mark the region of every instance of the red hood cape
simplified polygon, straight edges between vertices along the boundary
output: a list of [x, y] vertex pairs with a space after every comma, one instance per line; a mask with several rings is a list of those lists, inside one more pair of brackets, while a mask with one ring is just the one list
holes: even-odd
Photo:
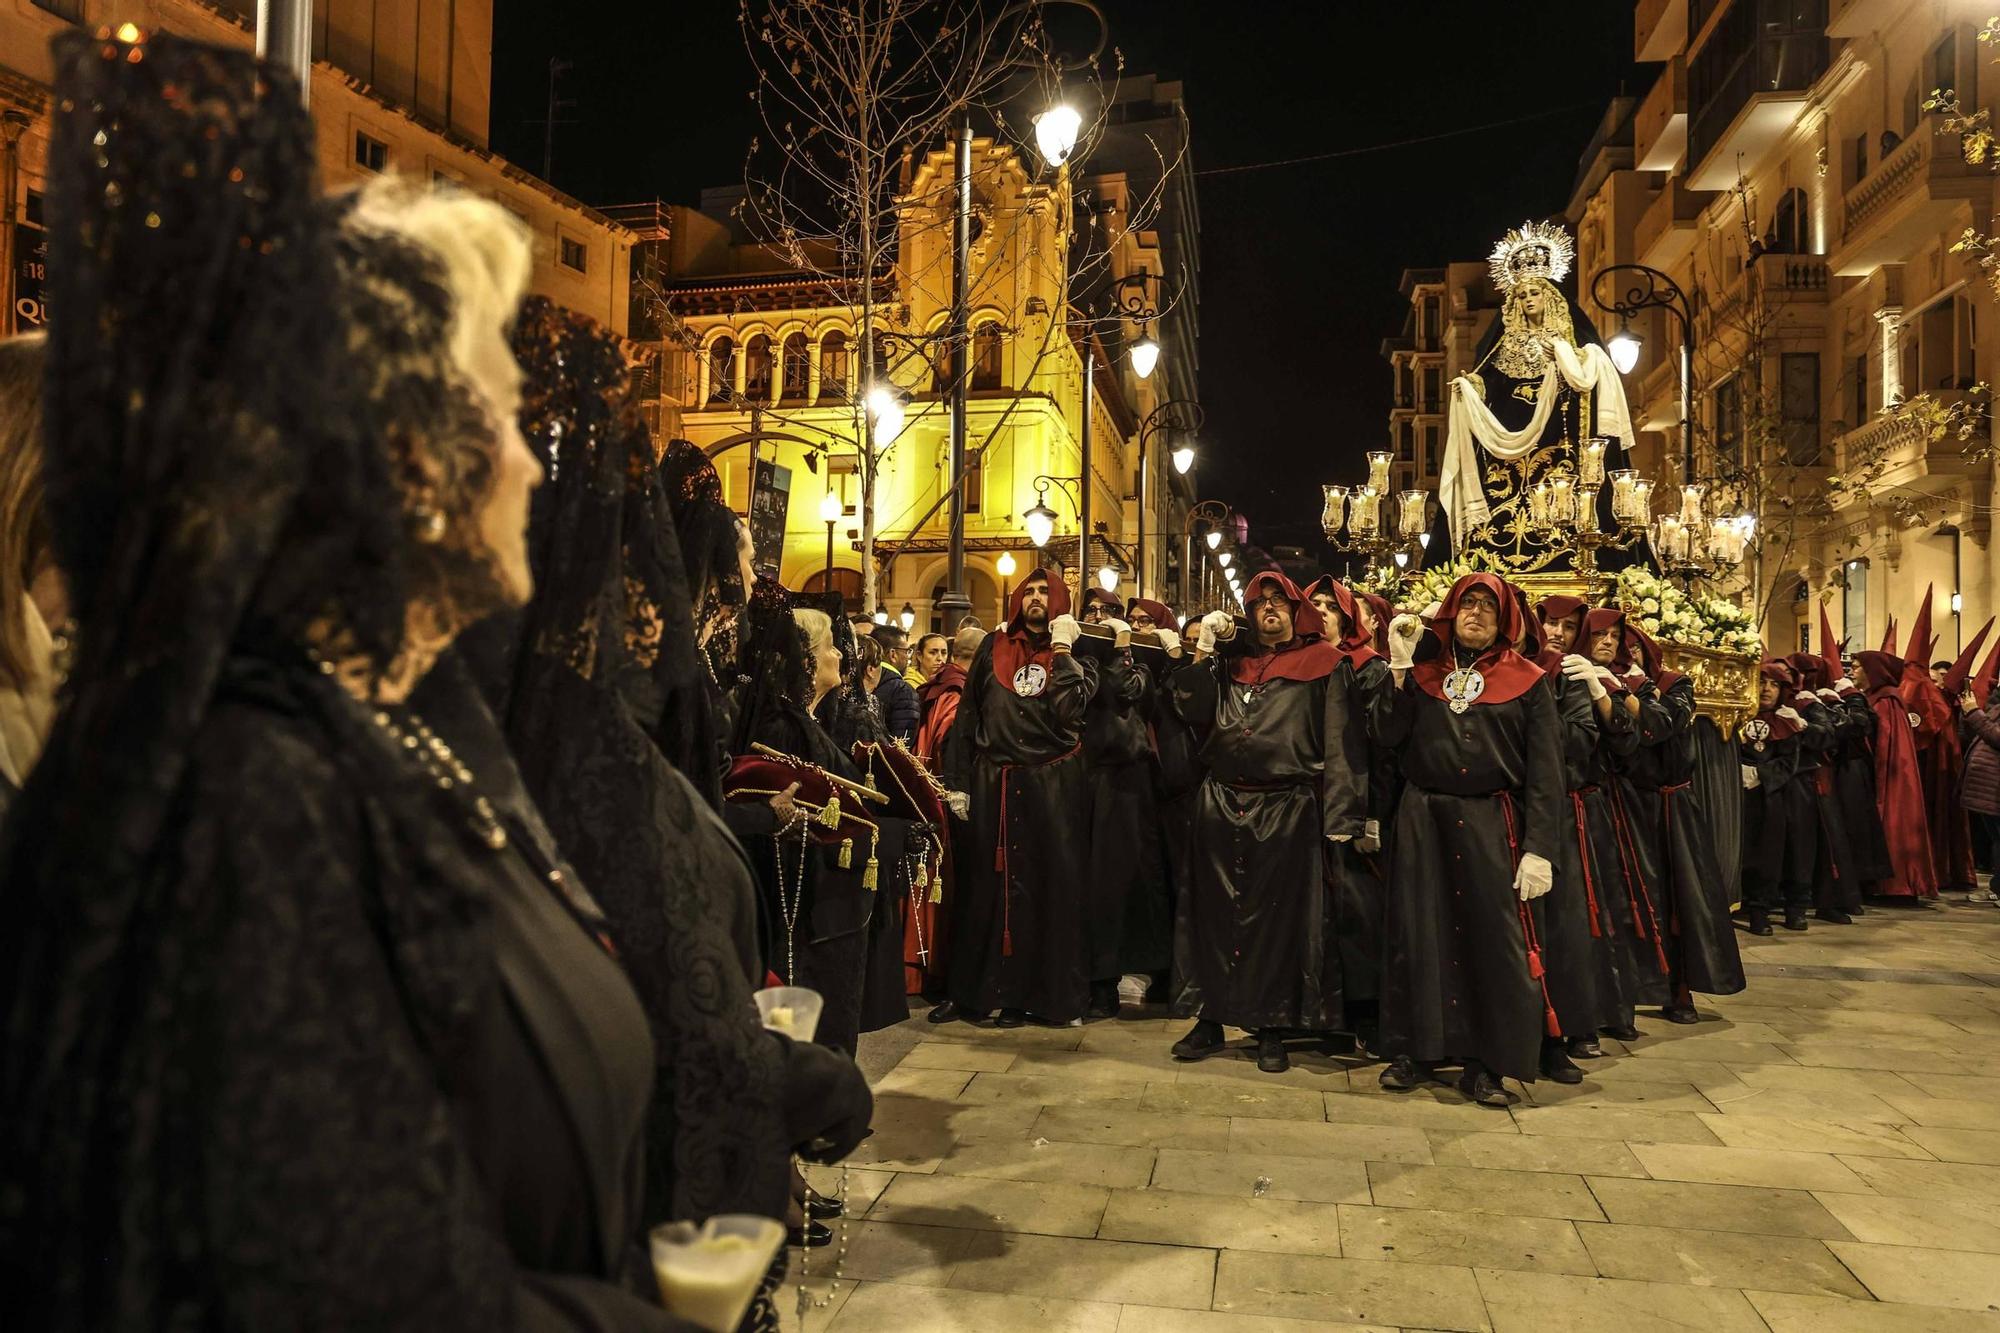
[[1777, 716], [1777, 709], [1786, 706], [1786, 701], [1797, 688], [1797, 681], [1791, 667], [1781, 660], [1766, 660], [1760, 667], [1759, 679], [1760, 691], [1762, 682], [1769, 679], [1779, 685], [1779, 700], [1768, 708], [1761, 706], [1753, 719], [1768, 724], [1770, 740], [1784, 740], [1799, 732], [1801, 728], [1789, 719]]
[[1276, 589], [1293, 607], [1293, 639], [1274, 648], [1260, 647], [1231, 661], [1231, 677], [1239, 684], [1253, 685], [1274, 679], [1308, 682], [1325, 678], [1346, 659], [1340, 648], [1324, 639], [1324, 624], [1316, 606], [1280, 571], [1264, 571], [1252, 577], [1244, 589], [1243, 600], [1254, 616], [1254, 605], [1268, 587]]
[[1387, 638], [1388, 628], [1395, 615], [1394, 607], [1385, 597], [1374, 593], [1361, 593], [1356, 596], [1367, 604], [1375, 624], [1372, 645], [1378, 654], [1386, 656], [1388, 651]]
[[1429, 633], [1436, 650], [1432, 656], [1412, 667], [1411, 676], [1419, 688], [1434, 698], [1445, 701], [1444, 681], [1454, 666], [1452, 629], [1464, 594], [1474, 587], [1484, 588], [1497, 600], [1500, 626], [1494, 641], [1472, 664], [1484, 679], [1484, 687], [1474, 705], [1506, 703], [1518, 698], [1544, 679], [1543, 669], [1514, 649], [1526, 635], [1525, 599], [1515, 595], [1508, 584], [1494, 573], [1477, 572], [1464, 575], [1450, 590], [1433, 620]]
[[1343, 633], [1338, 644], [1339, 650], [1357, 669], [1379, 656], [1370, 637], [1362, 628], [1355, 593], [1331, 576], [1326, 574], [1304, 589], [1304, 597], [1310, 601], [1315, 592], [1323, 591], [1334, 598], [1342, 620]]
[[1636, 623], [1628, 618], [1624, 627], [1624, 641], [1619, 655], [1614, 664], [1614, 669], [1624, 670], [1636, 662], [1663, 695], [1684, 678], [1683, 674], [1664, 668], [1664, 656], [1659, 644]]
[[1995, 620], [1990, 618], [1958, 656], [1940, 687], [1947, 700], [1955, 708], [1970, 676], [1979, 650], [1995, 627]]
[[[1546, 672], [1560, 671], [1561, 662], [1566, 653], [1548, 644], [1548, 624], [1559, 624], [1588, 610], [1590, 605], [1586, 599], [1564, 594], [1556, 594], [1544, 598], [1535, 608], [1536, 617], [1544, 625], [1543, 636], [1545, 646], [1536, 659]], [[1576, 641], [1581, 641], [1582, 633], [1580, 628], [1572, 638]], [[1577, 643], [1573, 642], [1570, 651], [1576, 651]]]
[[1128, 601], [1126, 618], [1129, 622], [1134, 611], [1143, 610], [1153, 619], [1156, 627], [1165, 628], [1178, 634], [1181, 628], [1181, 621], [1168, 606], [1160, 602], [1135, 596]]
[[1945, 695], [1930, 678], [1927, 664], [1922, 659], [1906, 663], [1897, 691], [1909, 712], [1918, 718], [1914, 728], [1918, 749], [1926, 749], [1943, 733], [1954, 729], [1956, 715]]
[[1038, 664], [1047, 672], [1053, 665], [1053, 652], [1048, 634], [1032, 632], [1022, 619], [1026, 585], [1039, 578], [1048, 584], [1049, 592], [1048, 619], [1069, 614], [1071, 605], [1067, 587], [1044, 568], [1038, 568], [1029, 572], [1015, 588], [1010, 601], [1006, 629], [992, 635], [992, 659], [995, 675], [1003, 687], [1013, 691], [1018, 673], [1029, 664]]
[[1900, 658], [1882, 651], [1865, 651], [1856, 655], [1868, 687], [1868, 697], [1877, 719], [1874, 749], [1878, 808], [1895, 876], [1882, 885], [1882, 892], [1935, 898], [1937, 885], [1916, 741], [1909, 719], [1911, 711], [1898, 687], [1905, 665]]
[[933, 700], [947, 693], [962, 693], [967, 677], [966, 670], [955, 662], [948, 662], [932, 679], [917, 690], [920, 704], [927, 705]]

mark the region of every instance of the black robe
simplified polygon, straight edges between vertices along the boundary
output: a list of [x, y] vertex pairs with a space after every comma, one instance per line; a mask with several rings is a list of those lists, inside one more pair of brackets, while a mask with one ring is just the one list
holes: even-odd
[[1545, 679], [1508, 702], [1478, 703], [1461, 715], [1408, 680], [1399, 692], [1389, 739], [1400, 747], [1405, 782], [1390, 849], [1389, 895], [1381, 1011], [1380, 1049], [1422, 1061], [1477, 1060], [1496, 1076], [1531, 1081], [1538, 1075], [1542, 1039], [1554, 1020], [1536, 960], [1531, 959], [1523, 908], [1513, 884], [1519, 855], [1534, 853], [1556, 864], [1560, 841], [1573, 825], [1567, 814], [1560, 720], [1552, 684]]
[[1809, 704], [1801, 694], [1800, 711], [1819, 725], [1815, 730], [1822, 733], [1823, 748], [1809, 750], [1801, 763], [1800, 780], [1814, 797], [1820, 838], [1813, 882], [1814, 906], [1831, 911], [1846, 910], [1845, 903], [1860, 901], [1852, 842], [1841, 816], [1836, 779], [1842, 735], [1852, 731], [1855, 723], [1843, 706], [1829, 706], [1815, 697]]
[[1194, 1016], [1201, 1008], [1200, 988], [1194, 971], [1193, 862], [1195, 842], [1195, 811], [1204, 774], [1200, 749], [1207, 730], [1182, 717], [1174, 704], [1173, 670], [1181, 664], [1173, 662], [1157, 676], [1149, 706], [1158, 762], [1158, 796], [1166, 871], [1172, 903], [1171, 973], [1168, 983], [1169, 1013], [1178, 1018]]
[[1087, 968], [1092, 981], [1113, 980], [1127, 973], [1146, 974], [1165, 969], [1170, 959], [1173, 903], [1166, 873], [1158, 797], [1158, 767], [1147, 719], [1155, 691], [1152, 671], [1134, 661], [1131, 652], [1118, 653], [1099, 668], [1099, 683], [1086, 714], [1082, 749], [1093, 792], [1089, 827], [1090, 869], [1085, 889], [1090, 946]]
[[[1386, 908], [1386, 865], [1382, 849], [1360, 850], [1357, 841], [1324, 845], [1334, 935], [1349, 1026], [1371, 1027], [1381, 987], [1382, 945]], [[1376, 823], [1378, 843], [1393, 824], [1396, 786], [1394, 752], [1380, 740], [1393, 715], [1398, 687], [1385, 659], [1376, 656], [1354, 671], [1349, 693], [1351, 726], [1361, 727], [1364, 740], [1364, 770], [1367, 775], [1366, 819]]]
[[1360, 836], [1366, 817], [1366, 753], [1364, 729], [1352, 715], [1353, 670], [1343, 661], [1318, 681], [1271, 679], [1250, 687], [1230, 679], [1230, 661], [1216, 658], [1184, 666], [1173, 678], [1176, 706], [1184, 717], [1201, 719], [1209, 729], [1200, 754], [1208, 772], [1197, 798], [1192, 882], [1191, 964], [1201, 992], [1201, 1017], [1234, 1027], [1332, 1030], [1346, 1024], [1322, 846], [1327, 838]]
[[[1672, 988], [1710, 994], [1735, 994], [1746, 986], [1737, 940], [1730, 916], [1734, 884], [1719, 868], [1716, 848], [1717, 812], [1696, 781], [1701, 730], [1707, 723], [1697, 716], [1693, 682], [1681, 677], [1663, 692], [1649, 682], [1638, 689], [1641, 748], [1624, 769], [1633, 796], [1629, 808], [1652, 864], [1659, 870], [1657, 903], [1665, 915], [1667, 950]], [[1730, 818], [1736, 818], [1739, 783], [1722, 789]]]
[[1553, 891], [1532, 903], [1542, 939], [1549, 995], [1565, 1036], [1583, 1038], [1623, 1021], [1618, 938], [1612, 895], [1625, 892], [1608, 788], [1612, 760], [1636, 747], [1638, 733], [1621, 695], [1613, 694], [1609, 719], [1600, 719], [1587, 687], [1550, 673], [1563, 726], [1563, 744], [1570, 820], [1555, 863], [1558, 871]]
[[1851, 864], [1836, 905], [1849, 913], [1859, 908], [1867, 887], [1894, 875], [1877, 799], [1873, 740], [1878, 721], [1865, 692], [1853, 690], [1842, 697], [1833, 758], [1836, 814], [1847, 836]]
[[1744, 791], [1743, 899], [1746, 905], [1775, 910], [1809, 908], [1820, 842], [1818, 805], [1801, 775], [1810, 757], [1830, 742], [1830, 728], [1809, 718], [1806, 726], [1781, 739], [1754, 742], [1738, 737], [1739, 762], [1758, 771], [1758, 786]]
[[954, 849], [955, 879], [950, 917], [949, 998], [974, 1016], [999, 1008], [1024, 1010], [1051, 1023], [1080, 1019], [1088, 1001], [1088, 950], [1083, 892], [1089, 849], [1072, 832], [1090, 808], [1090, 785], [1081, 750], [1084, 716], [1097, 684], [1096, 664], [1066, 652], [1054, 653], [1041, 694], [1023, 698], [994, 676], [991, 634], [976, 653], [944, 754], [946, 785], [970, 794], [971, 814]]

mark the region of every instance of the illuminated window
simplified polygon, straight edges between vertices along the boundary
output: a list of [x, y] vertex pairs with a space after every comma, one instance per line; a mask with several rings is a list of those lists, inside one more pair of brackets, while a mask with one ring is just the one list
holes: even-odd
[[802, 401], [807, 397], [810, 366], [809, 344], [804, 333], [794, 332], [786, 338], [783, 347], [782, 376], [782, 398], [787, 401]]
[[733, 390], [735, 347], [733, 340], [726, 336], [716, 339], [709, 352], [710, 379], [709, 398], [711, 402], [727, 401]]
[[559, 256], [561, 265], [578, 273], [586, 273], [588, 269], [588, 249], [585, 243], [566, 237], [559, 238]]
[[370, 172], [381, 173], [387, 170], [389, 153], [387, 144], [363, 131], [357, 130], [355, 134], [354, 161], [357, 165]]
[[821, 341], [820, 354], [820, 401], [834, 401], [844, 397], [849, 376], [849, 354], [848, 341], [844, 333], [836, 331], [827, 334]]
[[750, 338], [745, 345], [745, 396], [753, 402], [766, 402], [771, 396], [773, 369], [772, 341], [767, 335], [759, 334]]

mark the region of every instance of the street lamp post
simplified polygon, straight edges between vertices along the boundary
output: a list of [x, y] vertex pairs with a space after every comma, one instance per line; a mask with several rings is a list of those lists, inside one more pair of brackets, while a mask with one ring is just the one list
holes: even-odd
[[820, 517], [827, 529], [826, 560], [824, 576], [825, 591], [832, 592], [834, 579], [834, 530], [844, 508], [838, 495], [830, 487], [823, 495], [819, 511]]
[[[1163, 431], [1191, 436], [1200, 430], [1205, 420], [1203, 409], [1193, 400], [1174, 399], [1159, 404], [1141, 421], [1138, 431], [1137, 472], [1138, 507], [1136, 595], [1146, 596], [1146, 565], [1147, 561], [1146, 530], [1147, 503], [1146, 490], [1146, 464], [1148, 445], [1153, 434]], [[1181, 454], [1188, 445], [1174, 451], [1176, 470], [1184, 474], [1188, 467], [1182, 463]], [[1192, 457], [1190, 452], [1186, 464], [1191, 465]]]
[[[1223, 525], [1233, 513], [1228, 505], [1218, 500], [1202, 500], [1191, 506], [1183, 527], [1184, 549], [1182, 595], [1185, 603], [1206, 604], [1206, 586], [1208, 579], [1207, 555], [1220, 545]], [[1194, 529], [1198, 522], [1205, 523], [1204, 546], [1198, 564]]]
[[1628, 373], [1636, 364], [1642, 341], [1623, 322], [1646, 309], [1664, 309], [1677, 320], [1680, 332], [1680, 407], [1682, 420], [1684, 484], [1695, 481], [1695, 458], [1691, 405], [1691, 309], [1688, 297], [1669, 274], [1642, 264], [1617, 264], [1599, 270], [1592, 279], [1591, 290], [1596, 305], [1621, 317], [1621, 330], [1611, 338], [1608, 350], [1619, 373]]
[[[1160, 275], [1142, 271], [1115, 280], [1106, 295], [1105, 308], [1108, 315], [1140, 323], [1141, 338], [1130, 350], [1133, 369], [1142, 381], [1151, 375], [1161, 350], [1147, 330], [1159, 313], [1149, 301], [1147, 287], [1158, 282]], [[1084, 363], [1082, 413], [1080, 432], [1079, 521], [1081, 531], [1080, 568], [1088, 566], [1088, 546], [1092, 534], [1091, 501], [1092, 430], [1094, 410], [1094, 339], [1087, 331], [1082, 349]]]

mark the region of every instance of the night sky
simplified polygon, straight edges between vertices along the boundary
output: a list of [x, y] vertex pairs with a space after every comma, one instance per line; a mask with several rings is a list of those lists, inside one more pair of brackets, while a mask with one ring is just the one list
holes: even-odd
[[[1509, 6], [1448, 0], [1102, 0], [1127, 70], [1184, 80], [1203, 229], [1201, 397], [1207, 412], [1201, 491], [1248, 514], [1256, 544], [1317, 544], [1318, 484], [1358, 475], [1363, 450], [1385, 444], [1392, 383], [1379, 343], [1402, 329], [1401, 270], [1481, 257], [1507, 227], [1565, 209], [1582, 153], [1608, 101], [1622, 90], [1643, 96], [1653, 72], [1631, 62], [1631, 5], [1614, 0], [1553, 0]], [[753, 123], [736, 0], [678, 0], [613, 16], [614, 7], [497, 0], [492, 141], [497, 152], [539, 172], [549, 56], [574, 62], [562, 85], [570, 123], [557, 126], [554, 184], [593, 205], [653, 199], [694, 204], [703, 185], [738, 183]], [[1215, 170], [1388, 144], [1383, 151], [1241, 172]], [[1405, 142], [1477, 127], [1490, 127], [1423, 144]]]

